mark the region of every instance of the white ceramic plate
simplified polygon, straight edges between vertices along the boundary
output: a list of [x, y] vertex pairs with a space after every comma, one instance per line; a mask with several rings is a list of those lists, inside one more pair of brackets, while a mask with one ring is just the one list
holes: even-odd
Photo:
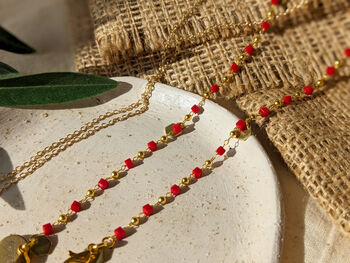
[[[255, 138], [251, 137], [245, 142], [240, 142], [234, 152], [209, 175], [190, 186], [190, 190], [179, 196], [163, 210], [153, 216], [120, 246], [113, 251], [111, 262], [278, 262], [281, 236], [281, 212], [279, 187], [275, 174], [267, 156]], [[163, 133], [164, 127], [173, 122], [181, 121], [192, 105], [200, 100], [199, 96], [158, 83], [152, 96], [149, 110], [143, 114], [103, 130], [87, 140], [80, 142], [58, 156], [13, 188], [0, 198], [0, 237], [13, 233], [29, 234], [41, 231], [41, 224], [55, 221], [58, 215], [66, 210], [73, 200], [79, 200], [88, 188], [117, 168], [124, 160], [145, 148], [148, 141], [158, 139]], [[78, 252], [84, 249], [89, 243], [98, 242], [106, 235], [111, 235], [116, 227], [127, 224], [132, 216], [137, 215], [144, 204], [155, 202], [159, 195], [166, 193], [171, 185], [176, 183], [211, 156], [233, 128], [237, 117], [211, 101], [207, 101], [204, 112], [192, 131], [179, 137], [162, 150], [157, 151], [141, 165], [133, 169], [115, 186], [96, 199], [88, 210], [79, 213], [77, 219], [58, 235], [58, 244], [47, 262], [62, 262], [66, 257], [68, 249]], [[115, 78], [123, 82], [116, 93], [124, 93], [109, 101], [105, 101], [117, 94], [112, 93], [99, 97], [105, 103], [92, 107], [84, 107], [96, 103], [95, 99], [63, 106], [34, 109], [0, 109], [0, 159], [0, 167], [3, 172], [24, 161], [33, 153], [77, 128], [83, 123], [103, 113], [135, 101], [145, 85], [145, 80], [128, 77]]]

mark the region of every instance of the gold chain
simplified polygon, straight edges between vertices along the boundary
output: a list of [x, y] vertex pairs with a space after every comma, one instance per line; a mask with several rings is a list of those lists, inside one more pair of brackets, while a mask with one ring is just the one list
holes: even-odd
[[[144, 113], [148, 108], [150, 99], [155, 83], [162, 80], [165, 75], [167, 68], [171, 61], [167, 59], [167, 55], [172, 49], [177, 54], [182, 43], [190, 42], [197, 43], [201, 40], [210, 38], [214, 31], [219, 30], [227, 30], [239, 27], [253, 27], [261, 23], [264, 20], [247, 23], [229, 23], [213, 25], [209, 27], [202, 32], [185, 36], [177, 36], [178, 30], [187, 22], [189, 17], [196, 14], [196, 9], [206, 0], [197, 0], [185, 13], [181, 19], [172, 29], [167, 40], [165, 41], [164, 48], [161, 52], [161, 63], [155, 74], [147, 78], [148, 81], [144, 91], [138, 101], [127, 106], [113, 111], [107, 112], [92, 120], [86, 123], [79, 129], [53, 143], [37, 153], [21, 165], [17, 166], [14, 170], [0, 178], [0, 182], [10, 181], [0, 186], [0, 195], [13, 185], [30, 175], [60, 153], [76, 143], [86, 139], [103, 129], [130, 118]], [[310, 0], [303, 0], [299, 3], [281, 13], [274, 15], [271, 10], [267, 16], [275, 16], [275, 18], [279, 18], [300, 9], [308, 4]], [[100, 123], [105, 120], [119, 114], [123, 114], [122, 116], [114, 118], [101, 124]], [[176, 58], [173, 55], [172, 59]]]
[[[171, 30], [169, 40], [165, 42], [165, 49], [161, 52], [162, 59], [159, 67], [155, 74], [149, 77], [144, 91], [138, 101], [120, 109], [105, 113], [89, 122], [85, 123], [81, 128], [51, 144], [52, 145], [46, 147], [21, 165], [16, 167], [13, 171], [1, 177], [0, 182], [10, 180], [10, 182], [3, 184], [0, 189], [0, 194], [15, 184], [33, 173], [47, 162], [60, 153], [76, 143], [80, 141], [88, 138], [96, 133], [96, 132], [137, 115], [144, 113], [148, 108], [149, 104], [149, 100], [152, 94], [153, 89], [156, 82], [161, 80], [165, 74], [167, 65], [171, 62], [166, 61], [166, 53], [173, 48], [170, 46], [172, 35], [176, 34], [181, 25], [185, 23], [189, 17], [195, 13], [195, 9], [206, 0], [197, 0], [185, 13], [182, 19], [178, 23], [180, 24]], [[119, 114], [123, 114], [122, 116], [114, 118], [102, 124], [98, 125], [100, 122]]]

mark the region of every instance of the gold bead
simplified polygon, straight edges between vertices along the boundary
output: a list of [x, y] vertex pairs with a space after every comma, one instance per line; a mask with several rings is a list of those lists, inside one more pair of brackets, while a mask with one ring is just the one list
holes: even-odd
[[230, 132], [230, 137], [232, 138], [236, 138], [240, 137], [240, 131], [238, 130], [234, 130]]
[[253, 121], [257, 120], [256, 119], [256, 115], [254, 114], [252, 114], [248, 117]]
[[222, 80], [223, 82], [227, 83], [231, 81], [231, 77], [227, 75], [223, 77]]
[[63, 214], [59, 216], [58, 221], [62, 223], [66, 223], [68, 220], [68, 218], [66, 214]]
[[272, 10], [268, 12], [267, 17], [270, 19], [274, 18], [275, 15], [273, 11]]
[[336, 69], [340, 68], [342, 66], [342, 62], [338, 60], [336, 62], [335, 60], [334, 66]]
[[259, 43], [260, 41], [260, 37], [258, 36], [254, 38], [253, 43], [255, 45]]
[[207, 167], [211, 167], [212, 165], [212, 160], [206, 160], [205, 163], [206, 168]]
[[160, 141], [164, 143], [166, 143], [168, 141], [168, 137], [166, 136], [161, 136]]
[[118, 179], [119, 177], [119, 172], [115, 171], [112, 171], [111, 173], [111, 177], [114, 179]]
[[325, 80], [321, 79], [317, 81], [315, 85], [317, 88], [325, 86], [324, 85], [324, 81]]
[[166, 197], [164, 196], [160, 196], [158, 199], [158, 203], [163, 204], [161, 205], [165, 205], [167, 201]]
[[91, 197], [91, 198], [95, 196], [95, 191], [91, 189], [87, 191], [86, 195], [87, 197]]
[[192, 117], [190, 114], [186, 114], [185, 116], [185, 120], [188, 121], [189, 121], [193, 118]]
[[145, 158], [145, 152], [143, 151], [139, 151], [137, 155], [139, 159], [140, 158], [142, 159]]
[[243, 55], [240, 55], [239, 60], [243, 62], [247, 59], [247, 56], [245, 54], [241, 54]]
[[211, 95], [207, 92], [206, 91], [203, 95], [207, 100], [210, 96]]
[[140, 224], [140, 218], [138, 217], [132, 217], [132, 218], [130, 222], [132, 225], [137, 226]]
[[282, 101], [276, 100], [274, 103], [275, 106], [280, 107], [282, 105], [281, 102]]
[[301, 97], [301, 93], [298, 91], [297, 90], [294, 94], [295, 97], [297, 98]]
[[188, 185], [190, 182], [189, 178], [187, 177], [182, 178], [182, 181], [181, 181], [184, 185]]

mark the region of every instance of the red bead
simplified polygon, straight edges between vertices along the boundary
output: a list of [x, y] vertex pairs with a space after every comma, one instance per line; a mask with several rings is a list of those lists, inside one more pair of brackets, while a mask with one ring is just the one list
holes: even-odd
[[279, 4], [279, 0], [271, 0], [271, 4], [274, 5], [278, 5]]
[[262, 117], [266, 117], [270, 114], [270, 110], [268, 108], [264, 107], [262, 108], [260, 108], [259, 113]]
[[313, 92], [313, 88], [309, 86], [305, 86], [304, 89], [304, 93], [307, 95], [311, 95]]
[[71, 210], [77, 213], [77, 212], [81, 211], [81, 203], [76, 201], [74, 201], [71, 205]]
[[230, 72], [231, 71], [235, 73], [237, 73], [240, 67], [235, 63], [233, 63], [230, 68]]
[[292, 97], [290, 96], [286, 96], [281, 99], [284, 101], [284, 104], [290, 104], [292, 101]]
[[327, 67], [326, 71], [327, 75], [333, 75], [335, 72], [335, 68], [331, 66]]
[[218, 92], [219, 90], [219, 86], [216, 84], [214, 84], [214, 85], [210, 87], [210, 90], [214, 93]]
[[252, 55], [253, 54], [255, 50], [253, 46], [251, 45], [249, 45], [245, 47], [245, 50], [247, 54]]
[[47, 224], [46, 224], [42, 226], [44, 235], [46, 235], [46, 236], [54, 234], [54, 230], [51, 224], [49, 223]]
[[246, 122], [242, 120], [238, 120], [240, 121], [237, 121], [236, 126], [240, 131], [242, 131], [246, 130]]
[[201, 169], [198, 167], [196, 167], [192, 172], [192, 174], [196, 177], [194, 178], [198, 179], [202, 177], [202, 169]]
[[172, 194], [175, 196], [179, 195], [181, 190], [179, 186], [175, 184], [176, 185], [173, 185], [170, 189]]
[[216, 153], [221, 156], [222, 155], [224, 154], [226, 150], [221, 146], [217, 148]]
[[118, 228], [114, 230], [114, 233], [117, 239], [117, 240], [121, 241], [120, 240], [124, 239], [126, 235], [125, 231], [122, 227], [118, 227]]
[[346, 48], [344, 52], [344, 54], [348, 57], [350, 57], [350, 48]]
[[266, 21], [264, 21], [263, 23], [262, 21], [261, 28], [265, 31], [267, 31], [270, 27], [270, 23]]
[[153, 206], [149, 204], [147, 204], [143, 206], [143, 213], [147, 216], [151, 216], [153, 213]]
[[134, 167], [134, 165], [133, 161], [129, 158], [124, 161], [126, 166], [127, 166], [128, 169], [130, 169]]
[[153, 142], [155, 141], [150, 141], [147, 145], [149, 149], [153, 152], [157, 150], [157, 143]]
[[197, 114], [200, 110], [200, 107], [196, 106], [198, 105], [193, 105], [191, 109], [193, 113]]
[[182, 131], [182, 127], [180, 123], [176, 123], [178, 124], [173, 124], [173, 133], [174, 135], [178, 134]]
[[103, 190], [107, 189], [109, 185], [108, 181], [102, 178], [101, 178], [98, 183], [98, 187], [99, 186], [101, 190]]

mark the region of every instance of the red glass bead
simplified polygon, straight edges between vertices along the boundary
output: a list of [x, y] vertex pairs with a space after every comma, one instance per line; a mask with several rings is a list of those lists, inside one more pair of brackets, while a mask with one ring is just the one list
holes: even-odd
[[151, 216], [153, 213], [153, 206], [149, 204], [147, 204], [143, 206], [143, 213], [147, 216]]
[[109, 185], [108, 181], [102, 178], [101, 178], [98, 183], [98, 187], [99, 186], [101, 190], [103, 190], [107, 189]]
[[274, 5], [278, 5], [279, 4], [279, 0], [271, 0], [271, 4]]
[[253, 46], [251, 45], [249, 45], [245, 47], [245, 50], [247, 54], [252, 55], [253, 54], [255, 50]]
[[46, 224], [42, 226], [44, 235], [48, 236], [54, 234], [54, 230], [51, 224], [49, 223], [47, 224]]
[[331, 66], [327, 67], [326, 71], [327, 75], [333, 75], [335, 72], [335, 68]]
[[133, 161], [129, 158], [124, 161], [126, 166], [127, 166], [128, 169], [130, 169], [134, 167], [134, 165]]
[[210, 90], [214, 93], [218, 92], [219, 90], [219, 86], [216, 84], [214, 84], [214, 85], [210, 87]]
[[311, 95], [313, 92], [313, 88], [309, 86], [305, 86], [304, 89], [304, 93], [307, 95]]
[[240, 121], [237, 121], [236, 126], [240, 131], [242, 131], [246, 130], [246, 122], [242, 120], [238, 120]]
[[196, 177], [194, 178], [198, 179], [202, 177], [202, 169], [201, 169], [198, 167], [196, 167], [192, 172], [192, 174]]
[[179, 195], [181, 190], [179, 186], [175, 184], [176, 185], [173, 185], [170, 189], [172, 194], [175, 196]]
[[266, 117], [270, 114], [270, 110], [268, 108], [264, 107], [262, 108], [260, 108], [259, 113], [262, 117]]
[[285, 105], [286, 104], [290, 104], [292, 101], [292, 97], [290, 96], [286, 96], [282, 98], [282, 99]]
[[222, 155], [224, 154], [226, 150], [221, 146], [217, 148], [216, 153], [221, 156]]
[[270, 23], [266, 21], [264, 21], [263, 23], [262, 21], [261, 28], [265, 31], [267, 31], [270, 27]]
[[233, 63], [230, 68], [230, 72], [231, 71], [235, 73], [237, 73], [240, 67], [235, 63]]
[[200, 110], [200, 107], [196, 106], [198, 105], [193, 105], [191, 109], [193, 113], [197, 114]]
[[147, 145], [149, 149], [153, 152], [157, 150], [157, 143], [153, 142], [155, 141], [149, 141]]
[[180, 123], [176, 123], [178, 124], [173, 124], [173, 133], [174, 135], [178, 134], [182, 131], [182, 127]]
[[118, 228], [114, 230], [114, 233], [117, 239], [117, 240], [121, 241], [120, 240], [124, 239], [126, 235], [125, 231], [122, 227], [118, 227]]
[[350, 57], [350, 48], [346, 48], [344, 52], [344, 54], [348, 57]]
[[71, 210], [77, 213], [77, 212], [81, 211], [81, 203], [76, 201], [74, 201], [71, 205]]

